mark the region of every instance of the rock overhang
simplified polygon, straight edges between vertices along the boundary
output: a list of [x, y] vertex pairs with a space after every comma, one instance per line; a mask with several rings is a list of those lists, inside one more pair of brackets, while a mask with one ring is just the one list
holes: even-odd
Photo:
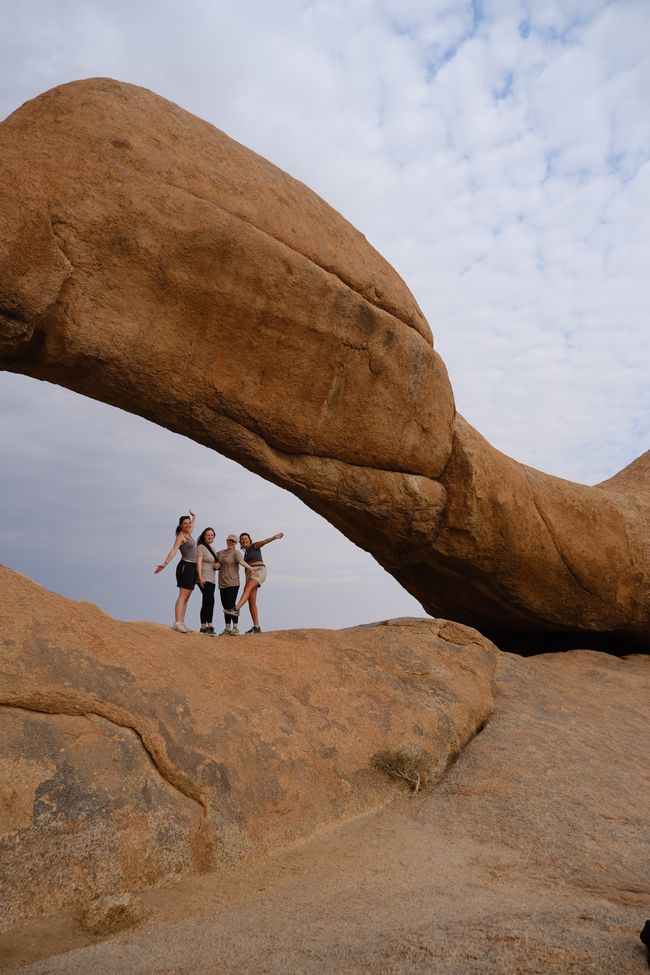
[[[147, 90], [104, 78], [60, 86], [26, 104], [0, 125], [0, 210], [0, 363], [4, 368], [49, 380], [136, 413], [212, 447], [298, 495], [369, 552], [435, 615], [451, 616], [489, 632], [609, 634], [650, 646], [650, 537], [647, 463], [635, 466], [635, 476], [588, 489], [532, 470], [497, 452], [456, 413], [449, 380], [421, 312], [403, 281], [362, 235], [307, 187], [209, 125]], [[190, 365], [181, 377], [174, 366], [179, 347], [192, 349]], [[248, 365], [234, 375], [232, 362]]]

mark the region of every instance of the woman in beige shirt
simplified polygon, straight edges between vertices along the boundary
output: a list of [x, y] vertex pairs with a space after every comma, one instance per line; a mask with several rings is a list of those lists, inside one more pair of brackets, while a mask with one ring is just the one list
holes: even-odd
[[215, 537], [215, 532], [213, 528], [209, 527], [202, 531], [197, 541], [197, 569], [198, 583], [203, 595], [200, 616], [201, 627], [200, 632], [209, 635], [214, 635], [214, 628], [212, 624], [215, 599], [215, 569], [219, 569], [219, 563], [218, 558], [212, 547]]
[[220, 635], [239, 635], [238, 620], [238, 614], [233, 612], [237, 599], [240, 583], [240, 566], [244, 566], [248, 573], [243, 554], [236, 548], [237, 538], [236, 534], [228, 534], [226, 541], [226, 549], [220, 550], [217, 554], [219, 565], [218, 583], [220, 597], [224, 612], [225, 627]]

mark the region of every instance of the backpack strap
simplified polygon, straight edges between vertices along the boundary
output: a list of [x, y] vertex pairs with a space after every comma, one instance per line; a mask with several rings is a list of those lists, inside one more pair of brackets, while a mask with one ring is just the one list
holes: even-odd
[[204, 541], [200, 544], [205, 548], [211, 553], [213, 557], [215, 562], [218, 564], [219, 560], [216, 554], [212, 548], [207, 542]]

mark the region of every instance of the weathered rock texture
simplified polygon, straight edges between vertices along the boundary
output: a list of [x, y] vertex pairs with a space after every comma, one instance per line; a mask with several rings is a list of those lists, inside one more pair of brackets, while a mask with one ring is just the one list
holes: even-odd
[[32, 923], [7, 933], [6, 960], [16, 964], [75, 949], [20, 970], [26, 975], [124, 975], [164, 975], [200, 972], [209, 975], [286, 974], [317, 975], [640, 975], [648, 969], [639, 933], [650, 913], [650, 832], [648, 828], [650, 785], [647, 769], [650, 657], [643, 654], [620, 660], [601, 653], [580, 651], [527, 658], [500, 652], [496, 674], [496, 709], [484, 730], [470, 744], [437, 787], [417, 797], [408, 796], [268, 858], [210, 875], [185, 879], [171, 889], [142, 892], [150, 922], [115, 939], [95, 944], [66, 920]]
[[491, 633], [606, 632], [615, 640], [650, 646], [650, 454], [639, 459], [633, 469], [593, 489], [563, 481], [516, 463], [494, 449], [456, 413], [448, 379], [423, 316], [403, 282], [357, 231], [307, 188], [217, 130], [146, 90], [102, 78], [59, 87], [26, 104], [0, 125], [0, 366], [46, 379], [139, 414], [216, 449], [296, 494], [369, 552], [435, 615], [450, 616]]
[[116, 623], [91, 604], [77, 604], [43, 590], [26, 578], [0, 566], [0, 915], [5, 923], [145, 887], [172, 875], [205, 870], [243, 855], [259, 853], [390, 799], [398, 788], [371, 765], [375, 751], [410, 747], [428, 752], [438, 778], [487, 719], [492, 707], [492, 681], [498, 650], [474, 630], [446, 621], [417, 621], [340, 631], [292, 631], [239, 640], [177, 634], [160, 625]]

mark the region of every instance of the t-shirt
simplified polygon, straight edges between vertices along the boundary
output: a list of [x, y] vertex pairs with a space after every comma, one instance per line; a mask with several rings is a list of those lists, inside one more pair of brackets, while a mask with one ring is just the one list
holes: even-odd
[[220, 568], [218, 574], [218, 582], [219, 588], [226, 588], [240, 585], [239, 566], [244, 564], [244, 557], [238, 549], [234, 548], [221, 550], [216, 554], [220, 563]]
[[202, 544], [198, 546], [197, 553], [197, 563], [198, 561], [198, 555], [202, 556], [202, 577], [205, 582], [215, 583], [215, 567], [214, 569], [215, 560], [209, 549]]
[[244, 558], [247, 563], [263, 563], [263, 559], [261, 549], [253, 545], [251, 545], [244, 549]]

